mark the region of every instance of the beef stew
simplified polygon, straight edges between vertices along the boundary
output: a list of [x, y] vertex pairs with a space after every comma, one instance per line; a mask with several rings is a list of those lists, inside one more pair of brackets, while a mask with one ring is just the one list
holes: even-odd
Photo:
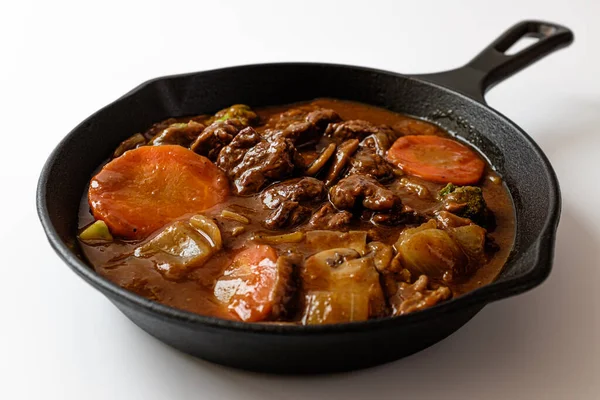
[[130, 291], [164, 304], [205, 315], [250, 322], [317, 324], [348, 322], [408, 313], [438, 304], [495, 280], [510, 253], [514, 236], [514, 212], [509, 195], [500, 178], [478, 153], [433, 124], [371, 106], [333, 99], [319, 99], [311, 102], [253, 110], [240, 104], [211, 115], [168, 119], [126, 139], [92, 180], [81, 204], [79, 244], [96, 272]]

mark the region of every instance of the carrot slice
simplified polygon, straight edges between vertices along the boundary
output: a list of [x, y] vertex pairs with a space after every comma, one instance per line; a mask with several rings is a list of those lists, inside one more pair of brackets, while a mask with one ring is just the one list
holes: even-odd
[[225, 200], [229, 191], [227, 178], [210, 160], [178, 145], [165, 145], [161, 146], [144, 146], [127, 152], [105, 165], [99, 173], [91, 179], [88, 195], [88, 200], [94, 217], [105, 222], [113, 234], [130, 239], [138, 239], [145, 238], [151, 233], [185, 214], [201, 212]]
[[405, 172], [432, 182], [441, 183], [447, 183], [451, 182], [458, 185], [473, 184], [480, 180], [484, 170], [485, 163], [475, 152], [457, 141], [437, 136], [427, 135], [411, 135], [398, 138], [387, 153], [387, 160], [401, 168]]
[[219, 300], [226, 304], [230, 313], [243, 321], [252, 322], [265, 320], [274, 313], [285, 292], [286, 286], [286, 281], [289, 276], [289, 271], [277, 261], [277, 254], [274, 248], [268, 245], [254, 244], [238, 253], [223, 275], [216, 283], [214, 293]]

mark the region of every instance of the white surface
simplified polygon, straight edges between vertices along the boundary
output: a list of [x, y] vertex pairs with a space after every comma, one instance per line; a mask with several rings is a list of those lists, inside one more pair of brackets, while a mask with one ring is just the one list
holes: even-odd
[[[122, 1], [86, 2], [54, 1], [34, 2], [2, 2], [0, 9], [0, 95], [3, 125], [0, 156], [2, 269], [0, 289], [0, 399], [345, 399], [600, 399], [600, 224], [600, 131], [600, 52], [599, 3], [594, 1], [449, 1], [377, 2], [298, 2], [214, 1], [207, 5], [149, 1], [129, 4]], [[43, 162], [62, 137], [88, 115], [145, 80], [160, 75], [267, 61], [322, 61], [362, 65], [409, 73], [443, 70], [462, 65], [511, 24], [530, 17], [562, 23], [575, 31], [576, 44], [543, 60], [495, 88], [487, 97], [490, 104], [518, 123], [535, 138], [551, 160], [561, 181], [564, 203], [558, 238], [554, 272], [544, 285], [526, 294], [488, 306], [460, 331], [424, 352], [391, 364], [350, 374], [306, 378], [286, 378], [257, 375], [224, 368], [188, 357], [158, 342], [130, 323], [109, 301], [82, 281], [62, 263], [48, 246], [34, 211], [34, 189]]]

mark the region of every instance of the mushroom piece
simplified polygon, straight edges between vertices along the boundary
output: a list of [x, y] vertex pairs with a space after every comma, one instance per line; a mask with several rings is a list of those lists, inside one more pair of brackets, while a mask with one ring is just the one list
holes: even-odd
[[313, 176], [317, 174], [326, 164], [335, 152], [336, 148], [336, 143], [330, 143], [308, 167], [304, 173], [308, 176]]
[[271, 235], [259, 233], [254, 234], [253, 239], [260, 242], [271, 244], [294, 243], [300, 243], [304, 238], [304, 233], [300, 231], [295, 231], [297, 232], [288, 233], [280, 235]]
[[359, 142], [357, 139], [351, 139], [342, 143], [338, 146], [334, 156], [333, 162], [325, 178], [325, 185], [330, 186], [337, 180], [350, 160], [350, 158], [358, 148]]

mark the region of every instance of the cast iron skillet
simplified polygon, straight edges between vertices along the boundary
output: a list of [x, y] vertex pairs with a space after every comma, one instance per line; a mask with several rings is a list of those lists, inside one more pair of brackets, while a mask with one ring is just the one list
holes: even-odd
[[[288, 63], [251, 65], [159, 78], [147, 82], [88, 118], [67, 135], [50, 156], [41, 174], [37, 192], [37, 208], [42, 225], [54, 250], [77, 274], [105, 295], [136, 324], [160, 340], [187, 353], [218, 363], [245, 369], [278, 373], [315, 373], [357, 369], [394, 360], [426, 348], [456, 331], [488, 303], [526, 291], [540, 284], [550, 274], [557, 225], [560, 212], [560, 194], [556, 176], [546, 157], [530, 137], [511, 121], [486, 105], [483, 95], [490, 87], [548, 54], [571, 43], [574, 36], [569, 29], [555, 24], [526, 20], [513, 26], [464, 67], [437, 74], [410, 76], [362, 67], [312, 63]], [[75, 239], [79, 203], [92, 173], [126, 137], [168, 117], [211, 112], [235, 103], [244, 103], [255, 107], [290, 103], [319, 97], [330, 97], [358, 101], [431, 120], [476, 146], [502, 175], [514, 201], [517, 225], [516, 240], [508, 263], [496, 282], [432, 308], [401, 317], [323, 326], [300, 326], [269, 324], [247, 324], [198, 315], [157, 303], [125, 290], [96, 274], [79, 254]], [[513, 56], [503, 53], [523, 36], [535, 36], [539, 41]]]

